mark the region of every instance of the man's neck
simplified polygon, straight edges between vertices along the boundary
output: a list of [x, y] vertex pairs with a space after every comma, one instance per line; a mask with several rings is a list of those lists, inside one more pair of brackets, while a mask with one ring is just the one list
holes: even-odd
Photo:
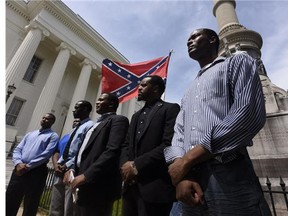
[[89, 116], [85, 116], [78, 119], [80, 119], [80, 122], [88, 118], [89, 118]]
[[150, 106], [155, 104], [156, 102], [160, 100], [160, 98], [154, 98], [150, 100], [145, 102], [145, 104]]
[[202, 68], [211, 63], [217, 58], [217, 55], [210, 55], [212, 56], [207, 56], [204, 58], [200, 58], [202, 59], [197, 60], [201, 68]]
[[44, 130], [51, 129], [49, 128], [45, 128], [41, 127], [39, 130], [40, 132]]

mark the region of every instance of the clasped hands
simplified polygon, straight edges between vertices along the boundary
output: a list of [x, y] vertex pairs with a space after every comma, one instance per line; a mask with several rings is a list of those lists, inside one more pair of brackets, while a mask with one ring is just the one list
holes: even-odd
[[75, 173], [73, 169], [69, 169], [71, 170], [66, 171], [63, 178], [63, 183], [67, 185], [70, 185], [72, 188], [72, 190], [76, 190], [76, 188], [85, 183], [86, 183], [86, 178], [84, 174], [79, 175], [74, 178], [71, 178], [71, 172]]
[[135, 169], [133, 169], [133, 163], [135, 162], [131, 161], [128, 161], [124, 163], [120, 169], [120, 170], [122, 177], [123, 181], [129, 185], [132, 185], [136, 183], [136, 178], [137, 174], [135, 173]]
[[63, 176], [65, 173], [66, 170], [67, 172], [67, 168], [66, 164], [62, 165], [58, 163], [54, 168], [55, 172], [55, 175], [58, 177], [63, 177]]
[[172, 182], [173, 185], [176, 186], [176, 199], [186, 204], [194, 207], [201, 204], [204, 204], [204, 195], [202, 190], [199, 184], [191, 178], [187, 178], [187, 179], [183, 178], [188, 174], [190, 168], [186, 165], [185, 160], [181, 158], [178, 158], [169, 166], [168, 171], [170, 175]]
[[21, 176], [27, 172], [29, 167], [27, 164], [23, 163], [20, 163], [16, 165], [15, 169], [15, 173], [17, 176]]

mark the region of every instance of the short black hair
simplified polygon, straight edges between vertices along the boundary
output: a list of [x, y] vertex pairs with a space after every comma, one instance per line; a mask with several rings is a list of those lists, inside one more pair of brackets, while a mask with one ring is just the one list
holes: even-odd
[[218, 54], [219, 46], [220, 42], [218, 34], [213, 30], [207, 28], [203, 28], [198, 30], [202, 30], [209, 38], [214, 37], [216, 39], [215, 43], [215, 47]]
[[90, 113], [92, 110], [92, 105], [89, 101], [83, 100], [81, 100], [76, 103], [81, 103], [82, 108], [83, 107], [86, 107], [88, 113]]
[[166, 85], [165, 87], [165, 82], [162, 77], [161, 77], [157, 75], [149, 75], [151, 76], [147, 76], [147, 78], [150, 78], [149, 83], [153, 86], [158, 86], [159, 88], [159, 93], [162, 95], [164, 93], [165, 89]]
[[109, 96], [107, 98], [109, 102], [113, 105], [113, 109], [115, 109], [115, 111], [116, 111], [119, 105], [119, 101], [118, 97], [114, 94], [112, 93], [104, 92], [101, 94], [105, 94]]
[[48, 115], [52, 117], [53, 123], [51, 124], [54, 124], [56, 120], [56, 118], [54, 114], [50, 113], [45, 113]]

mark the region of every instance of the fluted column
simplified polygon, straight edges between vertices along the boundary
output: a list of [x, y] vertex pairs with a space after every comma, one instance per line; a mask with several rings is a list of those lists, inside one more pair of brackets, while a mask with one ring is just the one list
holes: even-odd
[[72, 111], [73, 112], [75, 104], [80, 100], [85, 100], [85, 97], [87, 90], [92, 69], [96, 69], [96, 65], [88, 59], [86, 58], [80, 63], [82, 66], [82, 67], [74, 92], [69, 108], [69, 109], [65, 123], [63, 130], [63, 134], [65, 134], [71, 131], [71, 127], [74, 119], [73, 115]]
[[70, 46], [63, 42], [62, 42], [60, 46], [57, 48], [59, 51], [58, 55], [54, 64], [51, 70], [50, 74], [42, 91], [35, 108], [28, 128], [27, 127], [27, 131], [29, 131], [34, 130], [39, 128], [39, 122], [42, 116], [46, 113], [51, 111], [56, 97], [66, 68], [71, 54], [74, 55], [76, 54], [76, 51], [70, 47]]
[[96, 113], [96, 105], [95, 107], [96, 102], [102, 93], [102, 75], [100, 74], [98, 75], [97, 84], [98, 88], [97, 93], [95, 100], [94, 100], [92, 105], [93, 107], [92, 111], [92, 115], [91, 119], [94, 120], [98, 117], [99, 117], [99, 114]]
[[[44, 38], [49, 36], [51, 34], [47, 30], [35, 22], [31, 22], [28, 26], [24, 27], [29, 31], [25, 38], [8, 65], [6, 71], [6, 86], [14, 84], [17, 89], [23, 77], [35, 52], [39, 45], [40, 41]], [[12, 96], [11, 98], [7, 102], [5, 107], [9, 108], [11, 101]]]

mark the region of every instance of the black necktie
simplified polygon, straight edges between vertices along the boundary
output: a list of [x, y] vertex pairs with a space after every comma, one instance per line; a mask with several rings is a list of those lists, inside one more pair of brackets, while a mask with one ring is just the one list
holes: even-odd
[[64, 150], [63, 154], [62, 158], [63, 156], [64, 163], [65, 163], [68, 157], [69, 151], [71, 144], [72, 141], [74, 136], [75, 136], [75, 134], [77, 131], [80, 125], [80, 123], [73, 131], [69, 138], [69, 139]]

